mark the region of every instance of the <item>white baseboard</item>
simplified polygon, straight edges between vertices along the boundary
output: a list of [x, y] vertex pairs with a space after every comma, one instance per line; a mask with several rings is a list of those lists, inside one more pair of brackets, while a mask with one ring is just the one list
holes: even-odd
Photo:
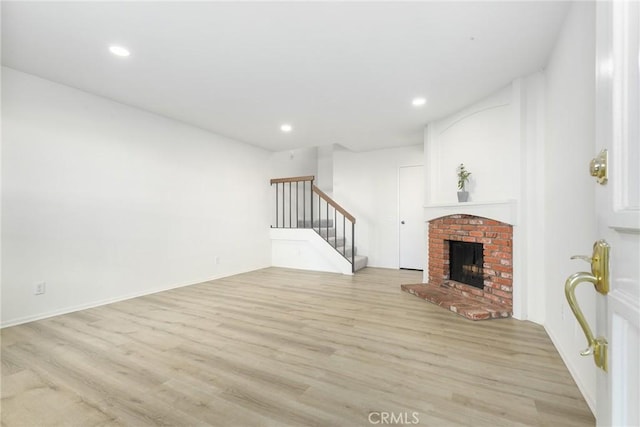
[[75, 312], [88, 309], [113, 303], [169, 290], [197, 284], [235, 275], [268, 267], [270, 265], [251, 270], [234, 272], [218, 275], [193, 282], [177, 284], [161, 287], [149, 289], [142, 291], [115, 297], [73, 306], [36, 314], [8, 320], [0, 324], [0, 329], [44, 319]]
[[596, 406], [595, 397], [588, 393], [586, 387], [577, 373], [575, 369], [571, 363], [569, 363], [569, 359], [567, 355], [559, 344], [559, 341], [551, 331], [545, 324], [544, 328], [562, 359], [565, 365], [569, 371], [572, 377], [576, 383], [580, 391], [591, 411], [594, 416], [596, 415]]

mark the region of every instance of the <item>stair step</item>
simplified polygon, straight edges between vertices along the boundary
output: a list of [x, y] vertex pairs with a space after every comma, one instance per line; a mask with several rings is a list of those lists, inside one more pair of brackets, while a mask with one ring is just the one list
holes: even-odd
[[368, 257], [359, 255], [356, 255], [354, 261], [354, 271], [357, 271], [362, 269], [366, 267], [368, 262]]
[[[338, 252], [348, 258], [351, 257], [352, 249], [351, 245], [347, 243], [346, 248], [343, 246], [339, 246], [335, 248]], [[355, 253], [356, 256], [358, 254], [357, 249], [357, 247], [354, 247]]]
[[326, 236], [332, 237], [336, 235], [336, 229], [334, 228], [321, 228], [320, 231], [320, 235], [323, 237], [328, 237]]
[[325, 239], [331, 246], [336, 247], [340, 247], [345, 246], [346, 240], [344, 237], [337, 237], [334, 236], [326, 238]]
[[326, 228], [327, 226], [331, 229], [334, 225], [334, 220], [332, 219], [326, 220], [328, 219], [317, 220], [316, 218], [313, 222], [313, 227], [311, 224], [310, 218], [306, 220], [298, 220], [298, 228], [316, 228], [316, 230], [319, 226], [322, 228]]

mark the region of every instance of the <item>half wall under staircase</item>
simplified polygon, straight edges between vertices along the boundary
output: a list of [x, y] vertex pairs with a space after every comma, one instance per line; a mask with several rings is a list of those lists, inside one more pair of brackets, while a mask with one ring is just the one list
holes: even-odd
[[351, 214], [315, 185], [313, 176], [304, 176], [300, 177], [278, 178], [270, 180], [275, 189], [275, 212], [274, 223], [271, 227], [272, 253], [272, 265], [282, 267], [352, 274], [367, 266], [367, 256], [358, 255], [355, 245], [355, 217]]

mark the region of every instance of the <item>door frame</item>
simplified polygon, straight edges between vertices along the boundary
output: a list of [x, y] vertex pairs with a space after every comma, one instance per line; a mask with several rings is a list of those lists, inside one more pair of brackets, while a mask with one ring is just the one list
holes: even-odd
[[422, 259], [422, 272], [426, 271], [427, 267], [427, 258], [426, 241], [427, 237], [426, 222], [423, 220], [424, 214], [426, 179], [425, 164], [407, 164], [398, 166], [397, 171], [397, 176], [396, 180], [397, 186], [397, 207], [396, 218], [398, 242], [397, 261], [397, 268], [401, 269], [401, 249], [402, 245], [401, 232], [401, 214], [400, 210], [401, 200], [401, 178], [400, 180], [401, 170], [404, 168], [421, 167], [423, 172], [423, 191], [421, 197], [422, 202], [421, 221], [423, 225], [423, 236]]

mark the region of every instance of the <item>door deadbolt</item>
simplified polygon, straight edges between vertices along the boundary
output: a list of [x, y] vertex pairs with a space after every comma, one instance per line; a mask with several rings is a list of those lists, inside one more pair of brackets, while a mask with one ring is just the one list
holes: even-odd
[[608, 180], [607, 172], [608, 160], [608, 153], [606, 149], [603, 149], [598, 155], [598, 156], [591, 160], [590, 165], [590, 172], [591, 176], [595, 177], [597, 182], [602, 185], [606, 184]]

